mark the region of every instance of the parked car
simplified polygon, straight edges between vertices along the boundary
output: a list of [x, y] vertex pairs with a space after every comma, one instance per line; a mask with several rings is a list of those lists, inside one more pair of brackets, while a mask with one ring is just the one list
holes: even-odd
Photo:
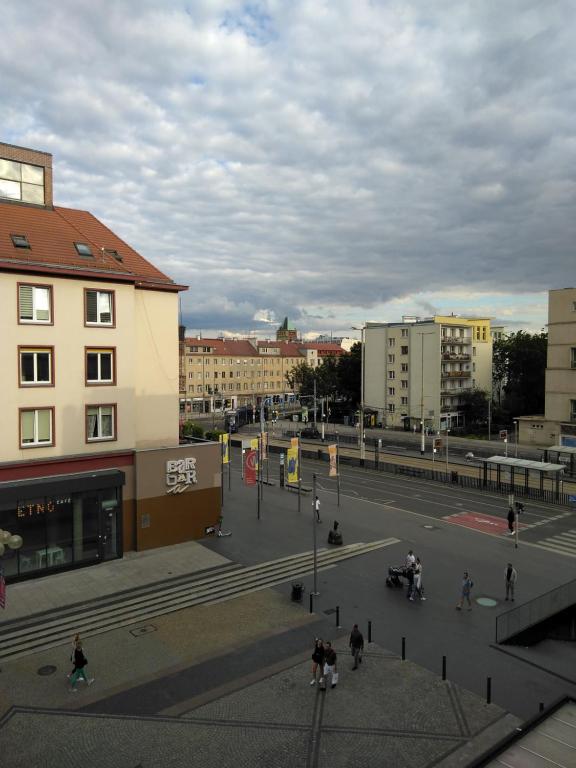
[[320, 438], [321, 434], [317, 428], [313, 426], [307, 427], [301, 430], [300, 435], [303, 438], [316, 439]]

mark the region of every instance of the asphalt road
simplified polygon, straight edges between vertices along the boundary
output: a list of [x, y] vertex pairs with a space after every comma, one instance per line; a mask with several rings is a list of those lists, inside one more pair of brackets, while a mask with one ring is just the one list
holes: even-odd
[[[547, 549], [547, 540], [576, 529], [575, 515], [566, 509], [533, 503], [526, 505], [518, 550], [505, 532], [506, 498], [352, 467], [341, 467], [340, 504], [338, 508], [335, 480], [327, 477], [328, 464], [309, 460], [303, 461], [303, 485], [310, 486], [315, 472], [323, 524], [313, 523], [312, 494], [302, 495], [299, 512], [297, 494], [274, 486], [264, 486], [259, 520], [256, 488], [242, 486], [238, 450], [233, 451], [231, 492], [225, 483], [224, 528], [233, 531], [230, 537], [205, 542], [220, 553], [245, 565], [312, 549], [315, 528], [319, 546], [324, 546], [332, 521], [338, 519], [346, 544], [398, 537], [400, 543], [340, 564], [317, 575], [320, 594], [315, 603], [315, 612], [331, 611], [339, 605], [342, 631], [348, 631], [355, 621], [365, 628], [371, 619], [375, 641], [397, 653], [405, 636], [408, 657], [439, 674], [443, 655], [447, 656], [449, 678], [478, 694], [484, 694], [487, 676], [492, 678], [493, 701], [524, 719], [535, 713], [540, 702], [549, 703], [567, 690], [576, 696], [574, 664], [534, 652], [533, 656], [493, 647], [496, 615], [510, 608], [504, 601], [504, 568], [510, 560], [518, 570], [517, 605], [574, 578], [576, 552]], [[422, 558], [427, 602], [408, 602], [403, 591], [384, 586], [388, 566], [402, 564], [409, 548]], [[488, 597], [497, 601], [491, 609], [476, 604], [470, 613], [455, 611], [463, 570], [469, 570], [474, 581], [473, 598]], [[270, 477], [277, 481], [279, 467], [275, 456], [271, 460]], [[312, 576], [305, 578], [306, 602], [313, 583]], [[277, 588], [289, 595], [289, 583]], [[458, 524], [464, 519], [473, 528]]]

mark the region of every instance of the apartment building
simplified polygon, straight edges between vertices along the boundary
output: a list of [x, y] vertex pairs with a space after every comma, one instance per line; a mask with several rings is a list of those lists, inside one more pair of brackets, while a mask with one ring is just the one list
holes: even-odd
[[518, 418], [519, 442], [550, 447], [556, 445], [576, 448], [576, 288], [549, 290], [547, 364], [545, 386], [545, 415], [523, 416]]
[[263, 401], [280, 404], [294, 395], [288, 384], [287, 377], [295, 366], [304, 363], [316, 368], [326, 357], [341, 354], [343, 350], [337, 344], [304, 342], [288, 342], [279, 340], [186, 338], [183, 345], [184, 358], [182, 368], [186, 391], [181, 391], [181, 409], [189, 413], [207, 413], [224, 409], [234, 409], [246, 405], [258, 405]]
[[427, 318], [405, 318], [400, 323], [368, 323], [364, 331], [365, 345], [364, 374], [364, 408], [377, 412], [377, 421], [390, 428], [419, 429], [422, 419], [425, 426], [433, 430], [455, 427], [462, 424], [463, 418], [460, 409], [463, 391], [475, 388], [491, 393], [492, 347], [489, 318], [467, 318], [450, 315]]
[[89, 212], [53, 206], [51, 154], [0, 143], [0, 343], [3, 407], [0, 411], [0, 528], [23, 537], [21, 550], [7, 550], [1, 562], [8, 579], [24, 578], [121, 557], [126, 550], [144, 549], [197, 537], [219, 517], [219, 445], [179, 446], [178, 397], [178, 292], [185, 289], [152, 265]]

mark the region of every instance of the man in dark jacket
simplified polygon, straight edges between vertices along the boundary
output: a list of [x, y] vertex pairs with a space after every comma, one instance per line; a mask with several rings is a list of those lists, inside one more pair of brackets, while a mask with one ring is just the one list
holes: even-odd
[[349, 644], [354, 661], [354, 665], [352, 669], [354, 670], [358, 669], [358, 665], [362, 660], [361, 654], [363, 650], [364, 644], [363, 636], [359, 629], [357, 624], [354, 624], [350, 637]]

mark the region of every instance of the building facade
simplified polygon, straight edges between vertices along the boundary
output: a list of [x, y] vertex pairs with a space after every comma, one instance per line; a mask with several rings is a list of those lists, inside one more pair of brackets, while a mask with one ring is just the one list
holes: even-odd
[[265, 400], [272, 404], [281, 404], [294, 398], [295, 394], [287, 380], [293, 368], [303, 363], [315, 368], [327, 357], [340, 355], [343, 351], [337, 344], [304, 342], [289, 342], [273, 340], [189, 338], [184, 341], [184, 358], [182, 367], [186, 389], [181, 394], [181, 410], [187, 413], [206, 413], [252, 405], [256, 406]]
[[519, 442], [545, 446], [561, 445], [569, 447], [576, 447], [576, 288], [549, 290], [547, 363], [545, 385], [545, 415], [523, 416], [518, 419]]
[[462, 392], [473, 389], [481, 389], [491, 396], [492, 348], [489, 319], [451, 316], [435, 316], [428, 319], [406, 318], [400, 323], [370, 323], [365, 327], [364, 392], [364, 409], [376, 412], [378, 422], [389, 428], [419, 429], [421, 421], [433, 431], [462, 425]]
[[153, 266], [88, 212], [52, 205], [52, 159], [49, 154], [0, 144], [0, 352], [4, 363], [0, 372], [4, 405], [0, 415], [0, 527], [23, 537], [22, 549], [4, 554], [2, 563], [8, 579], [18, 579], [118, 557], [126, 550], [147, 548], [202, 535], [205, 526], [216, 522], [219, 512], [219, 445], [180, 446], [177, 398], [179, 373], [178, 338], [178, 292], [184, 289]]

